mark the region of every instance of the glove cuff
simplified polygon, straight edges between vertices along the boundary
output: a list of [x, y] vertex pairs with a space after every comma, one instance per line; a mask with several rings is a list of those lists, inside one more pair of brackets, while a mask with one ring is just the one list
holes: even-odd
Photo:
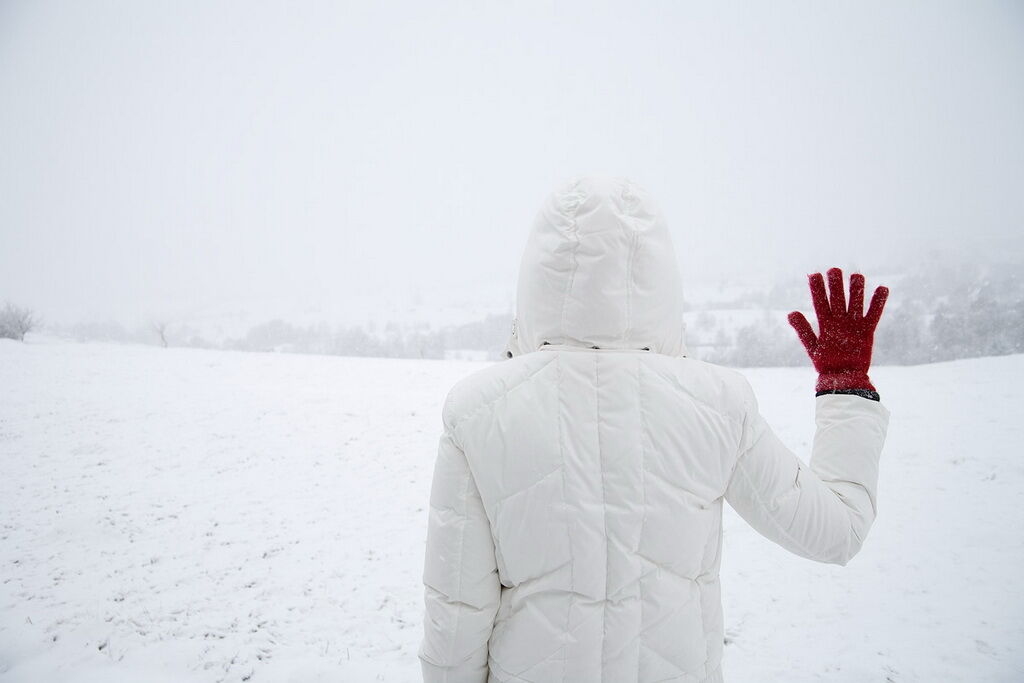
[[871, 400], [880, 401], [880, 396], [878, 392], [864, 389], [849, 389], [845, 390], [829, 390], [816, 392], [815, 397], [825, 395], [836, 394], [856, 395]]
[[854, 390], [877, 391], [865, 371], [848, 370], [838, 372], [820, 373], [815, 389], [817, 394], [824, 392], [832, 392]]

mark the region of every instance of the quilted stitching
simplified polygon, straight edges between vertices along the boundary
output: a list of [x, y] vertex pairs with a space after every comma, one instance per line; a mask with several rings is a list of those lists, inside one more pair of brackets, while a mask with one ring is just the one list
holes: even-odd
[[[701, 621], [698, 579], [701, 574], [686, 575], [668, 563], [639, 551], [638, 544], [648, 522], [639, 522], [632, 538], [620, 538], [607, 527], [609, 510], [621, 508], [627, 515], [631, 508], [625, 492], [616, 492], [614, 501], [607, 481], [592, 492], [592, 499], [581, 501], [566, 500], [568, 468], [559, 467], [538, 480], [511, 490], [485, 490], [480, 492], [492, 519], [499, 516], [509, 501], [525, 494], [544, 480], [557, 479], [559, 497], [551, 503], [573, 511], [572, 522], [561, 537], [548, 539], [530, 538], [531, 543], [563, 544], [573, 551], [576, 543], [596, 542], [607, 546], [607, 551], [597, 548], [595, 557], [601, 556], [601, 572], [572, 553], [568, 568], [563, 562], [506, 589], [510, 595], [502, 602], [513, 606], [501, 616], [501, 625], [512, 619], [538, 619], [564, 634], [563, 640], [542, 651], [533, 652], [526, 663], [519, 662], [525, 656], [504, 627], [496, 627], [489, 646], [502, 672], [497, 680], [531, 680], [529, 670], [557, 658], [565, 680], [575, 680], [570, 644], [583, 626], [594, 620], [605, 621], [608, 604], [635, 610], [641, 627], [636, 634], [612, 641], [611, 632], [594, 642], [594, 664], [599, 670], [602, 662], [616, 658], [631, 638], [640, 639], [647, 651], [654, 652], [658, 646], [646, 640], [648, 634], [659, 631], [685, 610], [697, 622]], [[621, 369], [615, 377], [632, 377], [628, 385], [610, 387], [612, 391], [629, 393], [643, 431], [631, 436], [629, 442], [603, 443], [591, 454], [596, 483], [609, 474], [601, 463], [607, 457], [614, 472], [617, 454], [632, 448], [642, 455], [635, 461], [645, 483], [635, 493], [634, 505], [640, 505], [640, 517], [671, 514], [671, 510], [651, 510], [643, 503], [647, 485], [656, 480], [675, 493], [680, 507], [711, 516], [687, 551], [701, 568], [713, 564], [720, 527], [720, 500], [715, 507], [695, 495], [685, 481], [669, 481], [645, 468], [646, 459], [671, 455], [658, 451], [658, 440], [648, 433], [652, 428], [640, 414], [650, 410], [636, 378], [640, 374], [650, 375], [648, 364], [662, 362], [647, 355], [550, 352], [556, 360], [554, 373], [532, 374], [530, 390], [516, 397], [506, 394], [488, 399], [490, 409], [457, 418], [468, 452], [478, 454], [476, 467], [485, 467], [489, 457], [539, 457], [538, 453], [501, 454], [502, 444], [489, 441], [495, 435], [487, 426], [496, 418], [490, 412], [500, 406], [501, 419], [509, 430], [516, 431], [518, 411], [538, 400], [539, 395], [549, 391], [559, 395], [559, 413], [547, 416], [560, 436], [551, 446], [558, 454], [558, 462], [564, 462], [563, 431], [577, 412], [592, 411], [596, 445], [601, 421], [596, 386], [609, 391], [602, 379], [591, 380], [589, 407], [574, 405], [566, 397], [577, 395], [579, 387], [572, 384], [599, 373], [597, 362]], [[610, 557], [631, 557], [642, 565], [612, 593], [607, 590], [613, 572]], [[666, 652], [644, 655], [660, 657], [677, 668], [677, 675], [695, 678], [703, 673], [704, 661], [698, 667]], [[528, 608], [533, 596], [559, 592], [565, 596], [557, 614]], [[605, 593], [598, 599], [589, 599], [576, 582], [580, 572], [599, 579]], [[676, 605], [672, 611], [648, 616], [645, 606], [652, 601]], [[509, 543], [518, 544], [521, 539], [504, 539], [500, 527], [496, 533], [496, 544], [507, 558]], [[723, 444], [719, 457], [731, 458], [733, 442]], [[512, 374], [518, 373], [515, 360], [499, 365]], [[665, 538], [652, 541], [669, 547], [680, 539]], [[699, 640], [703, 652], [705, 636], [716, 636], [702, 629]], [[699, 418], [706, 412], [679, 412]], [[582, 610], [582, 616], [570, 623], [573, 614]], [[671, 526], [668, 520], [660, 519], [659, 527]], [[582, 538], [572, 531], [587, 529]], [[677, 400], [690, 403], [688, 394]], [[562, 368], [572, 368], [568, 378]], [[590, 374], [580, 371], [589, 364]], [[548, 430], [535, 424], [532, 429]]]

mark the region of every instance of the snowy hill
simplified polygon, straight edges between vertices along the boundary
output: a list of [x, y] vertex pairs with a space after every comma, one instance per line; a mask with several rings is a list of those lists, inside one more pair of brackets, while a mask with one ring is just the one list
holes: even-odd
[[[450, 384], [483, 365], [473, 362], [366, 359], [46, 342], [0, 342], [0, 681], [417, 681], [422, 595], [421, 577], [427, 500], [440, 423], [440, 404]], [[883, 367], [872, 373], [893, 416], [881, 470], [879, 517], [862, 552], [846, 568], [809, 563], [763, 541], [727, 508], [722, 580], [727, 632], [725, 677], [736, 682], [1013, 681], [1024, 671], [1024, 594], [1019, 577], [1024, 562], [1022, 426], [1024, 355], [908, 367]], [[750, 370], [763, 412], [782, 437], [806, 462], [813, 433], [813, 372], [809, 368]]]

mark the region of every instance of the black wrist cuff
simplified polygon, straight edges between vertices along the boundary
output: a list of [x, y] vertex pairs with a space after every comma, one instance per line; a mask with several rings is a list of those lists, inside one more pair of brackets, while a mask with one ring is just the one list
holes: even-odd
[[844, 394], [861, 396], [861, 397], [876, 401], [880, 401], [880, 396], [878, 392], [865, 389], [835, 389], [816, 392], [815, 397], [830, 394]]

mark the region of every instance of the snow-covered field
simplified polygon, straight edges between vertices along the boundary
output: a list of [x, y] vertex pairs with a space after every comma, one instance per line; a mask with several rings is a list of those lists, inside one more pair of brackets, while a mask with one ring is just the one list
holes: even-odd
[[[483, 365], [469, 362], [356, 359], [70, 343], [35, 339], [25, 345], [0, 339], [0, 681], [418, 681], [425, 511], [440, 424], [440, 404], [450, 384]], [[722, 580], [727, 624], [726, 677], [737, 682], [1024, 681], [1024, 459], [1019, 445], [1024, 441], [1024, 355], [902, 368], [877, 368], [872, 374], [893, 416], [881, 471], [879, 517], [862, 552], [846, 568], [801, 561], [761, 539], [727, 508]], [[805, 461], [813, 432], [812, 370], [750, 370], [764, 414]]]

